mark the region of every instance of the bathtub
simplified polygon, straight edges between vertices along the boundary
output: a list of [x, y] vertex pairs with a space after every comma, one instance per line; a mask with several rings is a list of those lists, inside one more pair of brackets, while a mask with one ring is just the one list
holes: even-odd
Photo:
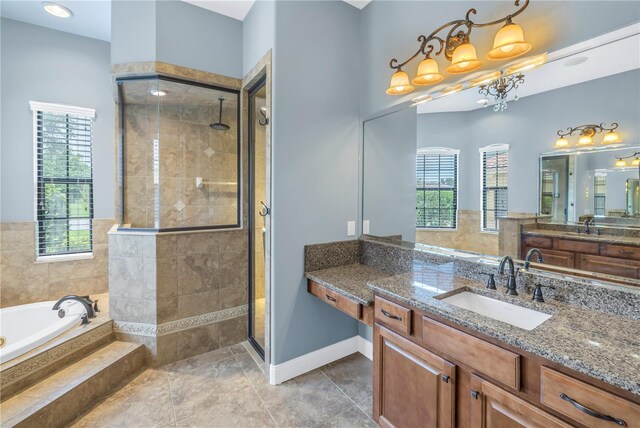
[[2, 343], [0, 350], [0, 363], [4, 363], [12, 359], [24, 354], [58, 336], [75, 326], [81, 324], [81, 318], [85, 315], [86, 311], [83, 305], [76, 301], [66, 301], [60, 306], [64, 311], [64, 316], [60, 318], [57, 310], [51, 310], [56, 301], [41, 302], [10, 307], [0, 309], [0, 334]]

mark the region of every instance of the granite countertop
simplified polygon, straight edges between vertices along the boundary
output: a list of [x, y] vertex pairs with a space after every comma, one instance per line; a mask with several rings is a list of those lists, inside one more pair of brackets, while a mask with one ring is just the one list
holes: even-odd
[[555, 237], [583, 241], [599, 242], [615, 244], [620, 244], [636, 246], [640, 246], [640, 239], [636, 237], [608, 235], [602, 235], [579, 233], [562, 231], [558, 230], [540, 229], [534, 229], [522, 231], [522, 235]]
[[360, 303], [365, 306], [369, 306], [373, 303], [374, 295], [372, 289], [367, 286], [368, 282], [390, 277], [391, 275], [366, 265], [358, 264], [347, 265], [324, 269], [305, 273], [306, 277], [336, 292]]
[[[507, 296], [501, 287], [496, 291], [486, 290], [484, 281], [478, 281], [455, 275], [450, 266], [415, 262], [411, 273], [390, 275], [365, 265], [354, 264], [306, 273], [307, 277], [363, 304], [370, 305], [373, 300], [373, 293], [393, 298], [398, 301], [444, 318], [472, 330], [598, 379], [640, 396], [640, 335], [640, 321], [548, 299], [545, 303], [531, 302], [531, 295], [519, 290], [520, 296]], [[486, 317], [441, 301], [441, 299], [463, 291], [469, 291], [550, 314], [551, 318], [533, 330], [529, 331]]]

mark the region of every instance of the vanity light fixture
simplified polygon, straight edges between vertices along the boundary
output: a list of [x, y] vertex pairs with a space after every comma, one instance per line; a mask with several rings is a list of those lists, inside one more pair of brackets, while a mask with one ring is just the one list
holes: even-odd
[[614, 130], [618, 128], [618, 123], [613, 122], [610, 127], [606, 127], [604, 123], [597, 125], [594, 124], [582, 125], [575, 127], [570, 127], [565, 131], [560, 130], [556, 132], [559, 137], [556, 141], [554, 148], [559, 149], [566, 148], [570, 146], [569, 142], [566, 137], [578, 132], [580, 136], [576, 146], [583, 147], [594, 145], [593, 137], [598, 133], [607, 132], [604, 137], [601, 143], [604, 145], [618, 143], [622, 141], [619, 136]]
[[71, 10], [59, 4], [51, 2], [42, 2], [41, 4], [46, 12], [56, 17], [63, 18], [68, 18], [74, 16]]
[[507, 103], [508, 94], [513, 90], [515, 93], [513, 100], [516, 101], [519, 99], [517, 92], [519, 85], [524, 83], [524, 75], [520, 73], [515, 75], [503, 75], [487, 84], [481, 84], [478, 92], [486, 97], [491, 95], [495, 100], [495, 104], [493, 110], [497, 112], [506, 110], [508, 106]]
[[633, 159], [631, 162], [631, 166], [640, 168], [640, 152], [636, 152], [631, 155], [623, 157], [618, 157], [614, 165], [615, 167], [619, 168], [623, 168], [627, 167], [627, 163], [626, 160], [629, 159]]
[[[517, 57], [531, 50], [531, 45], [525, 42], [522, 28], [512, 22], [513, 18], [521, 14], [528, 6], [530, 0], [525, 0], [524, 4], [520, 6], [520, 0], [515, 0], [514, 5], [519, 8], [515, 12], [500, 19], [484, 23], [477, 23], [471, 20], [470, 16], [478, 13], [475, 8], [468, 9], [465, 18], [449, 22], [439, 27], [428, 36], [420, 35], [417, 39], [420, 45], [417, 51], [409, 58], [401, 63], [395, 58], [391, 59], [389, 66], [394, 72], [390, 85], [386, 92], [390, 95], [399, 95], [411, 92], [414, 88], [409, 83], [408, 75], [401, 68], [420, 55], [424, 55], [424, 60], [420, 63], [416, 77], [411, 81], [415, 85], [430, 85], [441, 81], [445, 78], [439, 71], [437, 62], [431, 55], [437, 56], [441, 54], [452, 63], [446, 69], [447, 73], [458, 74], [470, 72], [482, 66], [482, 62], [477, 57], [476, 49], [470, 41], [470, 35], [473, 28], [480, 28], [504, 24], [495, 36], [493, 49], [488, 53], [487, 57], [492, 60], [503, 60]], [[446, 36], [441, 37], [437, 35], [448, 29]]]

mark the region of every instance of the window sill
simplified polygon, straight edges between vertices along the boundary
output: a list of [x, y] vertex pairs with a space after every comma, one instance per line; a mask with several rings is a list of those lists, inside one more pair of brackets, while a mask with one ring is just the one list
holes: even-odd
[[87, 253], [67, 254], [62, 255], [40, 256], [36, 257], [35, 263], [46, 263], [65, 262], [81, 260], [93, 259], [95, 257], [91, 251]]
[[489, 231], [482, 230], [479, 232], [483, 234], [494, 235], [499, 235], [499, 231]]

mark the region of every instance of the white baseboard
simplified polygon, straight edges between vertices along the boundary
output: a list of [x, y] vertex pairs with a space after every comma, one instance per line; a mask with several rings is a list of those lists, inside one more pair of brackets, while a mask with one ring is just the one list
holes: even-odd
[[361, 353], [367, 358], [372, 359], [372, 343], [357, 335], [350, 338], [326, 347], [301, 356], [277, 365], [270, 365], [270, 384], [276, 385], [301, 375], [357, 352]]

